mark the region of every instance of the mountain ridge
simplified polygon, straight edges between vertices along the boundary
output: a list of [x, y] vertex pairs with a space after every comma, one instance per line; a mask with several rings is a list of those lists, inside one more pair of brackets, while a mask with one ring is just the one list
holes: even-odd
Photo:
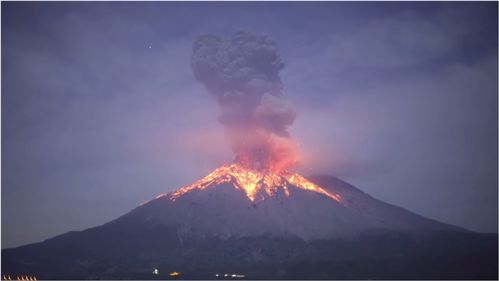
[[[263, 200], [251, 200], [246, 192], [229, 181], [200, 189], [194, 188], [173, 200], [170, 194], [156, 198], [105, 224], [81, 231], [69, 232], [38, 243], [2, 250], [2, 274], [35, 274], [40, 279], [141, 279], [170, 278], [166, 275], [155, 276], [151, 274], [153, 268], [159, 268], [161, 272], [180, 271], [185, 279], [214, 279], [217, 272], [239, 272], [251, 279], [364, 279], [415, 279], [437, 279], [441, 277], [453, 279], [497, 279], [497, 235], [480, 234], [423, 217], [396, 206], [379, 201], [351, 185], [336, 178], [310, 176], [312, 181], [331, 192], [339, 194], [342, 201], [337, 201], [324, 194], [290, 186], [287, 195], [283, 188], [276, 188], [270, 196], [263, 188]], [[303, 270], [296, 272], [297, 266]]]

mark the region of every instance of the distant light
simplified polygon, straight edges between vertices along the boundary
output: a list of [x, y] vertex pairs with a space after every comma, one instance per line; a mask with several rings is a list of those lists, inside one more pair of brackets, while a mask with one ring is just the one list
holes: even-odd
[[159, 274], [159, 270], [155, 268], [152, 273], [155, 275], [158, 275]]
[[231, 277], [234, 278], [243, 278], [246, 276], [242, 274], [232, 274]]
[[173, 277], [181, 275], [180, 274], [180, 273], [175, 271], [168, 274]]

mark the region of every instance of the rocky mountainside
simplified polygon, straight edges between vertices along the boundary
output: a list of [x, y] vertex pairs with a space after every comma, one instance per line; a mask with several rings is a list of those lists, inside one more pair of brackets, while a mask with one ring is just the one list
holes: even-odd
[[225, 238], [234, 237], [247, 237], [264, 235], [274, 237], [296, 238], [308, 241], [312, 240], [337, 238], [352, 239], [366, 233], [393, 231], [417, 235], [446, 231], [464, 232], [465, 230], [425, 218], [398, 207], [377, 200], [352, 186], [331, 177], [316, 177], [315, 180], [325, 189], [341, 196], [340, 203], [322, 194], [300, 189], [288, 184], [288, 195], [281, 189], [277, 189], [275, 193], [257, 202], [249, 202], [244, 190], [236, 188], [232, 182], [211, 185], [203, 189], [196, 189], [184, 194], [174, 201], [168, 196], [161, 197], [139, 207], [118, 220], [136, 219], [177, 229], [180, 236], [185, 234]]
[[[398, 207], [380, 201], [336, 178], [329, 176], [313, 176], [309, 180], [324, 191], [314, 192], [287, 182], [280, 188], [270, 188], [254, 191], [254, 201], [248, 197], [248, 190], [241, 187], [237, 179], [227, 176], [222, 182], [211, 178], [202, 185], [159, 197], [104, 225], [78, 232], [70, 232], [42, 242], [12, 249], [2, 250], [2, 274], [27, 274], [50, 279], [158, 279], [172, 278], [203, 279], [232, 278], [227, 272], [253, 279], [487, 279], [497, 279], [497, 234], [480, 234], [425, 218]], [[173, 271], [180, 272], [178, 276], [167, 275]], [[158, 269], [159, 274], [153, 274], [153, 269]]]

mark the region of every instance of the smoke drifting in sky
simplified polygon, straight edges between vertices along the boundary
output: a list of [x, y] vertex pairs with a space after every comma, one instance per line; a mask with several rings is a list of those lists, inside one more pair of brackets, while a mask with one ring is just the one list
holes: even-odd
[[204, 84], [209, 92], [216, 97], [222, 111], [219, 120], [225, 127], [232, 149], [236, 155], [236, 160], [252, 168], [278, 170], [285, 169], [296, 162], [295, 144], [289, 139], [287, 128], [293, 123], [296, 115], [288, 102], [283, 99], [283, 92], [279, 72], [284, 66], [279, 57], [275, 43], [266, 34], [256, 34], [248, 32], [237, 32], [230, 38], [224, 39], [214, 35], [202, 35], [193, 43], [192, 68], [196, 79]]

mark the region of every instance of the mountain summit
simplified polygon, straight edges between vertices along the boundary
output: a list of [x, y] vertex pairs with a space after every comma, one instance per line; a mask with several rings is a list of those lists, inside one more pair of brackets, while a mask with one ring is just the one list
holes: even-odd
[[[199, 181], [144, 203], [130, 212], [104, 225], [78, 232], [70, 232], [42, 242], [12, 249], [2, 250], [2, 274], [13, 276], [25, 274], [47, 279], [113, 279], [117, 278], [136, 279], [172, 278], [203, 279], [231, 278], [232, 274], [225, 276], [228, 272], [234, 273], [234, 278], [267, 279], [379, 279], [497, 279], [497, 234], [480, 234], [425, 218], [398, 207], [379, 201], [349, 184], [331, 176], [313, 176], [308, 179], [294, 173], [251, 170], [237, 164], [227, 164], [217, 169]], [[175, 272], [179, 274], [170, 276], [166, 272]]]
[[167, 195], [163, 194], [136, 209], [126, 216], [134, 217], [168, 226], [173, 226], [182, 231], [194, 232], [199, 234], [226, 237], [242, 237], [260, 235], [270, 235], [274, 237], [294, 237], [308, 241], [313, 239], [336, 238], [354, 238], [366, 233], [376, 231], [395, 231], [414, 234], [421, 234], [440, 231], [466, 231], [457, 227], [443, 224], [417, 215], [395, 206], [387, 204], [373, 198], [350, 185], [332, 177], [316, 176], [316, 182], [321, 182], [320, 186], [298, 174], [285, 172], [277, 173], [249, 170], [237, 164], [231, 164], [220, 167], [202, 179], [188, 186], [179, 189]]

